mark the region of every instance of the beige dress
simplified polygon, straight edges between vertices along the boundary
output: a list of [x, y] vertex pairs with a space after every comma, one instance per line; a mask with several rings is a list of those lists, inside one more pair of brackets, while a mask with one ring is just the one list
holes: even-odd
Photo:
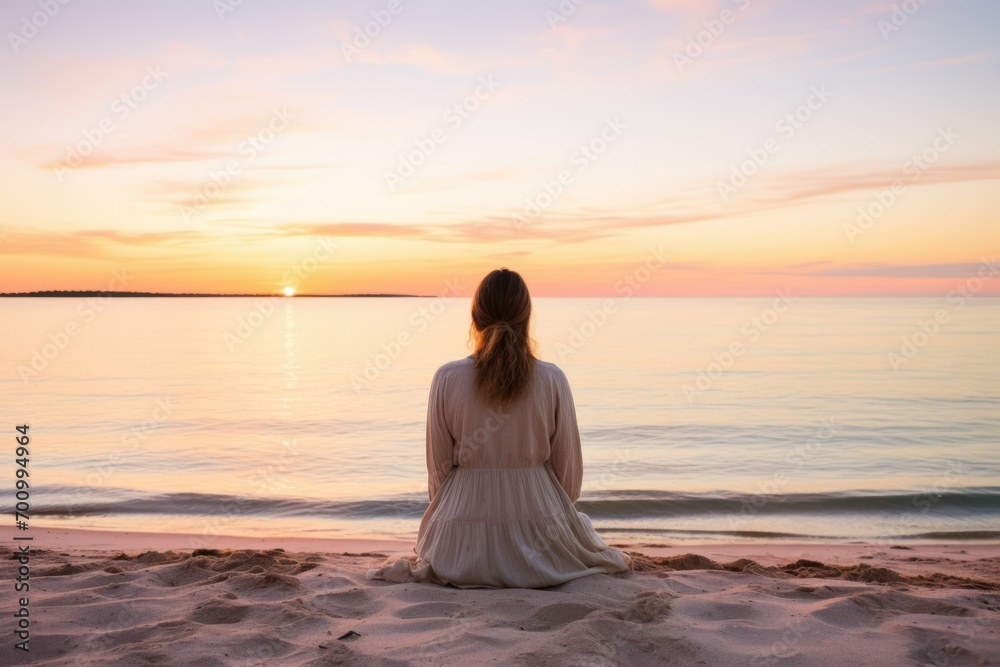
[[488, 407], [476, 395], [474, 362], [472, 356], [443, 365], [432, 379], [428, 407], [426, 445], [430, 503], [421, 521], [414, 553], [387, 558], [380, 568], [368, 572], [368, 577], [396, 582], [423, 581], [466, 587], [508, 587], [535, 588], [556, 585], [591, 574], [629, 571], [631, 557], [603, 542], [586, 515], [575, 510], [574, 503], [580, 496], [583, 472], [581, 444], [572, 395], [565, 373], [553, 364], [536, 360], [533, 381], [512, 406], [504, 411]]

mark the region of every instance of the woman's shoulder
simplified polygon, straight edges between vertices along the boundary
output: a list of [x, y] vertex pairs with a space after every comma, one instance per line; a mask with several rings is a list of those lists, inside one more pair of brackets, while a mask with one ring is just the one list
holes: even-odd
[[456, 372], [461, 372], [474, 367], [474, 361], [471, 355], [470, 356], [445, 363], [438, 368], [435, 373], [435, 377], [447, 375]]
[[563, 370], [554, 363], [536, 359], [535, 362], [536, 373], [556, 381], [568, 384], [568, 380]]

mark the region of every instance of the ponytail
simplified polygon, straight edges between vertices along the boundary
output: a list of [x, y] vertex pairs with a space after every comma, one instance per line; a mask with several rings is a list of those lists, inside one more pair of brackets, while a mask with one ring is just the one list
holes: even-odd
[[489, 404], [500, 407], [507, 407], [521, 395], [531, 381], [534, 367], [533, 341], [529, 338], [528, 332], [531, 310], [530, 294], [519, 274], [504, 268], [492, 272], [484, 278], [477, 289], [472, 306], [472, 334], [475, 340], [476, 390]]

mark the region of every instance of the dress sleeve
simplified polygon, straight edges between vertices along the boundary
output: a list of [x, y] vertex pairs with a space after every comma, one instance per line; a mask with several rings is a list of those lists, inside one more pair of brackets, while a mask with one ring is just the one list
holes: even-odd
[[432, 501], [453, 467], [453, 460], [454, 440], [447, 426], [445, 418], [444, 385], [444, 375], [439, 370], [432, 379], [428, 401], [426, 427], [426, 462], [428, 474], [428, 497]]
[[580, 497], [583, 473], [582, 450], [574, 403], [568, 381], [563, 374], [557, 386], [555, 406], [555, 429], [551, 439], [549, 464], [561, 486], [572, 501], [576, 502]]

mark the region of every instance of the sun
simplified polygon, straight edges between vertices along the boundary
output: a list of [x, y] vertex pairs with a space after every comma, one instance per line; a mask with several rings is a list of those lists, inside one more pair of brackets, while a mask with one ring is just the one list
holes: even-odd
[[295, 288], [290, 286], [286, 286], [283, 290], [284, 295], [288, 297], [294, 296], [296, 292]]

